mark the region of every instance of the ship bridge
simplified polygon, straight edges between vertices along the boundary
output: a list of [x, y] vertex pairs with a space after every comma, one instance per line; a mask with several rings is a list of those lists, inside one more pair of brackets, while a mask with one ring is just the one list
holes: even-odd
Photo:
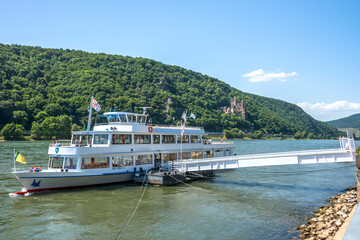
[[107, 119], [110, 125], [111, 124], [146, 124], [147, 117], [149, 117], [145, 114], [142, 114], [126, 112], [108, 112], [104, 113], [104, 115]]
[[107, 112], [103, 114], [106, 117], [107, 121], [106, 123], [96, 123], [94, 127], [93, 131], [107, 131], [115, 129], [115, 130], [120, 131], [134, 131], [135, 127], [137, 129], [146, 129], [146, 126], [148, 115], [144, 113], [144, 114], [133, 113], [127, 112]]

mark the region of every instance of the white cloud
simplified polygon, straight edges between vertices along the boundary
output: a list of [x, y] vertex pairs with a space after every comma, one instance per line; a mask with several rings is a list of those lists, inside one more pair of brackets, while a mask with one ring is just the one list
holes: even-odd
[[263, 69], [259, 69], [249, 73], [243, 74], [243, 77], [249, 78], [249, 81], [252, 82], [263, 82], [270, 81], [274, 79], [276, 79], [282, 82], [286, 82], [288, 79], [285, 78], [296, 76], [297, 74], [296, 72], [286, 73], [285, 72], [275, 73], [270, 72], [268, 73], [264, 72]]
[[349, 116], [360, 112], [360, 103], [355, 103], [343, 100], [341, 101], [336, 101], [332, 103], [319, 102], [314, 104], [305, 102], [300, 103], [296, 104], [303, 109], [306, 112], [315, 118], [324, 121], [333, 120]]

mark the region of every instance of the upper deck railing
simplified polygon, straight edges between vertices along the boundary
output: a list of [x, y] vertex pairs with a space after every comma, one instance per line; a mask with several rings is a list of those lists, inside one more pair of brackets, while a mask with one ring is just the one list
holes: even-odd
[[[147, 124], [131, 122], [109, 122], [105, 123], [95, 123], [95, 126], [113, 125], [141, 125], [150, 126], [158, 128], [172, 128], [181, 129], [181, 126], [173, 125], [157, 124], [153, 124], [149, 123]], [[188, 126], [184, 128], [186, 129], [195, 130], [204, 130], [204, 128], [202, 127], [192, 126]]]

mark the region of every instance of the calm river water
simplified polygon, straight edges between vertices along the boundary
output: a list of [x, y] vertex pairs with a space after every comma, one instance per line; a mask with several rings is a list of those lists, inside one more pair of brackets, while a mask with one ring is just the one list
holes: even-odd
[[[326, 200], [356, 183], [354, 162], [326, 164], [262, 167], [234, 170], [218, 173], [215, 178], [190, 183], [197, 188], [183, 185], [170, 187], [148, 186], [140, 206], [122, 239], [276, 239], [296, 239], [299, 233], [294, 228], [303, 224], [317, 207], [324, 204]], [[35, 166], [47, 167], [47, 151], [49, 142], [0, 142], [0, 239], [114, 239], [133, 204], [139, 192], [140, 186], [132, 183], [120, 184], [38, 193], [25, 197], [8, 197], [9, 192], [18, 191], [22, 188], [10, 172], [13, 165], [12, 155], [14, 147], [25, 156], [28, 162], [26, 167]], [[241, 140], [235, 141], [237, 154], [245, 154], [314, 149], [337, 148], [339, 145], [338, 141], [322, 140]], [[203, 192], [199, 188], [209, 190]]]

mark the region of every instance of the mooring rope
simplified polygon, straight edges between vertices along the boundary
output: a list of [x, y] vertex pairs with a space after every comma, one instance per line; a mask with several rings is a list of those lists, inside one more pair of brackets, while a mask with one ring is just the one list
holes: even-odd
[[196, 175], [202, 178], [207, 178], [203, 176], [203, 175], [195, 173], [196, 172], [189, 172], [188, 174]]
[[193, 186], [182, 181], [170, 175], [167, 175], [179, 182], [190, 187], [201, 190], [207, 192], [211, 192], [211, 191], [197, 187]]
[[[127, 228], [135, 214], [141, 202], [145, 192], [148, 185], [148, 181], [147, 172], [146, 172], [141, 186], [139, 190], [139, 192], [136, 198], [132, 207], [124, 221], [122, 225], [114, 239], [116, 240], [118, 237], [119, 236], [119, 239], [120, 240], [124, 234]], [[146, 185], [145, 183], [145, 179], [147, 180]], [[121, 233], [120, 237], [119, 235], [120, 233]], [[145, 184], [145, 188], [144, 186]]]

